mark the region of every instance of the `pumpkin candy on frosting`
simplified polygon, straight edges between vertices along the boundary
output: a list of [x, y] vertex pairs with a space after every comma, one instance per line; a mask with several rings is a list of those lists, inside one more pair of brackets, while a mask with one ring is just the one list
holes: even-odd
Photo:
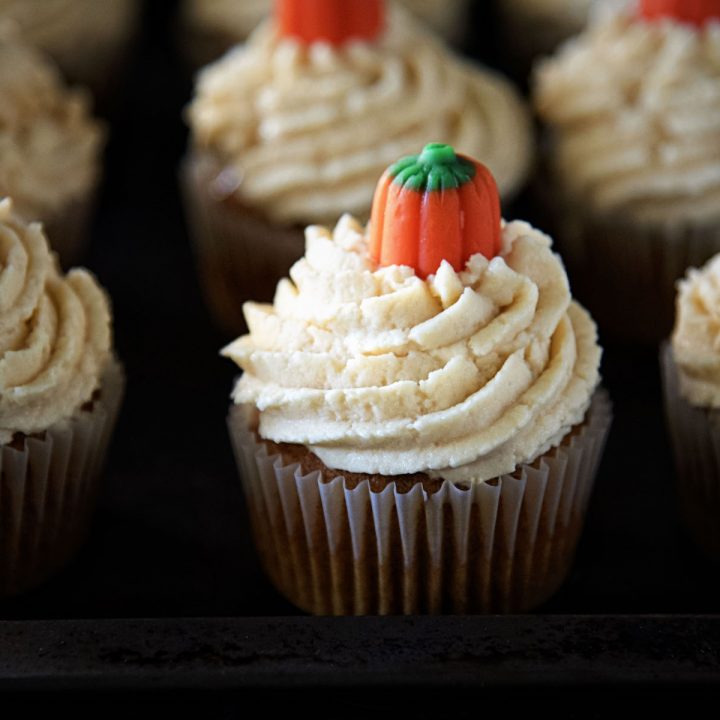
[[640, 16], [648, 20], [653, 20], [665, 18], [671, 18], [683, 23], [688, 23], [700, 26], [713, 19], [720, 18], [720, 0], [640, 0], [639, 7]]
[[451, 146], [438, 143], [427, 144], [420, 155], [406, 157], [391, 166], [383, 175], [376, 189], [372, 211], [370, 255], [380, 265], [409, 265], [423, 278], [435, 273], [443, 260], [447, 260], [456, 271], [461, 271], [471, 255], [481, 252], [489, 261], [500, 251], [500, 202], [496, 184], [489, 170], [479, 162], [457, 155]]

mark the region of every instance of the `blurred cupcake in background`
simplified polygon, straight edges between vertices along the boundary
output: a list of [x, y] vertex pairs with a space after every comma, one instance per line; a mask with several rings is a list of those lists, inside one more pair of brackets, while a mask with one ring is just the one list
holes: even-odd
[[512, 199], [525, 183], [534, 151], [528, 111], [511, 83], [489, 70], [459, 60], [399, 8], [392, 9], [385, 23], [384, 4], [378, 0], [325, 0], [314, 17], [296, 11], [299, 6], [291, 0], [278, 3], [277, 18], [261, 26], [246, 44], [201, 72], [187, 116], [191, 129], [191, 143], [184, 171], [185, 200], [207, 297], [217, 320], [234, 335], [245, 327], [240, 307], [244, 299], [270, 300], [276, 284], [303, 253], [303, 227], [317, 223], [332, 223], [346, 210], [365, 222], [369, 215], [376, 180], [392, 159], [412, 151], [430, 137], [453, 143], [459, 149], [480, 158], [495, 173], [504, 202]]
[[677, 474], [677, 491], [681, 514], [690, 533], [701, 547], [716, 560], [720, 560], [720, 255], [716, 255], [701, 269], [691, 269], [678, 285], [676, 316], [671, 342], [663, 347], [661, 357], [666, 415], [675, 455]]
[[124, 378], [121, 366], [113, 355], [110, 307], [108, 297], [89, 273], [77, 268], [64, 275], [59, 270], [40, 223], [27, 223], [14, 214], [10, 199], [0, 200], [0, 471], [0, 596], [14, 594], [39, 584], [60, 569], [75, 553], [85, 536], [95, 504], [101, 469], [123, 394]]
[[586, 301], [602, 330], [625, 340], [657, 342], [668, 334], [672, 325], [674, 284], [688, 266], [701, 264], [720, 249], [720, 2], [713, 0], [697, 3], [645, 0], [616, 3], [606, 8], [583, 34], [570, 42], [555, 57], [540, 64], [535, 79], [535, 105], [548, 130], [545, 140], [545, 173], [538, 185], [545, 205], [556, 222], [556, 235], [578, 296]]
[[503, 49], [509, 60], [521, 74], [525, 74], [529, 71], [534, 60], [540, 56], [553, 52], [557, 46], [567, 39], [579, 33], [586, 25], [593, 0], [496, 0], [504, 40]]
[[0, 0], [0, 22], [7, 20], [16, 23], [26, 40], [49, 54], [71, 82], [86, 85], [104, 100], [117, 88], [117, 77], [126, 59], [127, 52], [136, 29], [141, 5], [139, 0]]
[[66, 87], [58, 71], [45, 56], [27, 44], [4, 26], [0, 34], [0, 196], [13, 196], [16, 212], [27, 220], [41, 220], [53, 238], [54, 247], [65, 266], [75, 263], [86, 245], [89, 221], [101, 172], [101, 161], [105, 138], [104, 126], [91, 116], [89, 97], [85, 91]]
[[378, 183], [370, 224], [365, 228], [347, 214], [331, 230], [316, 225], [306, 230], [306, 252], [279, 284], [272, 304], [245, 304], [249, 332], [222, 351], [244, 370], [235, 387], [229, 422], [259, 553], [272, 582], [297, 606], [317, 614], [521, 612], [537, 606], [556, 591], [570, 570], [610, 422], [610, 402], [599, 386], [600, 351], [592, 318], [571, 298], [567, 277], [549, 237], [523, 222], [502, 223], [497, 189], [486, 167], [436, 142], [390, 166]]
[[[232, 46], [245, 40], [261, 21], [271, 14], [275, 0], [184, 0], [181, 7], [182, 49], [194, 67], [199, 67], [218, 58]], [[461, 41], [466, 25], [469, 0], [395, 0], [404, 6], [446, 40], [457, 43]], [[295, 0], [299, 7], [313, 5], [305, 0]]]

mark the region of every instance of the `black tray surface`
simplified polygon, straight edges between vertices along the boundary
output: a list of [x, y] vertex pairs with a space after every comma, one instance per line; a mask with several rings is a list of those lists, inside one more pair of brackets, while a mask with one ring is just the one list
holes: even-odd
[[[561, 591], [533, 615], [499, 617], [391, 618], [313, 618], [304, 616], [275, 592], [260, 570], [248, 532], [242, 495], [224, 424], [235, 367], [217, 353], [229, 339], [214, 328], [202, 302], [178, 190], [177, 171], [188, 137], [180, 115], [191, 94], [191, 79], [178, 58], [172, 3], [146, 3], [145, 23], [126, 87], [110, 116], [111, 132], [104, 183], [88, 264], [114, 298], [116, 345], [128, 373], [128, 392], [107, 468], [105, 491], [88, 541], [76, 560], [48, 584], [21, 597], [0, 601], [0, 689], [77, 687], [198, 688], [396, 685], [540, 686], [617, 684], [703, 686], [720, 681], [720, 583], [717, 570], [686, 538], [676, 512], [672, 460], [662, 414], [657, 348], [605, 345], [603, 380], [613, 399], [615, 418], [574, 569]], [[472, 55], [497, 66], [499, 57], [485, 3], [479, 3], [468, 47]]]

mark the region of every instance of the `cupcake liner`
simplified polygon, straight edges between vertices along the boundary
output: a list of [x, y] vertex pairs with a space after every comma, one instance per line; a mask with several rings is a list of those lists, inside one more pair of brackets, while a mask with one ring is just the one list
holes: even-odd
[[674, 321], [675, 283], [690, 266], [700, 266], [720, 250], [720, 226], [673, 223], [642, 225], [628, 218], [585, 212], [577, 202], [565, 196], [561, 188], [545, 173], [536, 179], [534, 190], [536, 201], [548, 218], [547, 230], [554, 236], [556, 247], [566, 264], [574, 296], [586, 306], [599, 326], [602, 335], [623, 341], [657, 344], [670, 334]]
[[183, 163], [181, 178], [186, 211], [196, 254], [201, 283], [208, 306], [216, 322], [234, 337], [245, 331], [246, 327], [242, 311], [243, 302], [251, 299], [260, 302], [272, 300], [278, 280], [287, 276], [290, 268], [304, 253], [305, 240], [303, 230], [298, 227], [273, 225], [259, 214], [238, 202], [232, 194], [221, 197], [215, 192], [222, 169], [212, 157], [199, 155], [190, 155]]
[[660, 353], [665, 411], [673, 448], [676, 468], [676, 485], [680, 514], [687, 529], [697, 544], [710, 556], [720, 562], [720, 410], [696, 407], [683, 398], [680, 392], [678, 372], [670, 343], [664, 343]]
[[611, 419], [610, 401], [605, 391], [597, 391], [584, 422], [575, 428], [558, 446], [529, 464], [519, 466], [514, 473], [465, 487], [441, 480], [437, 492], [427, 492], [420, 483], [404, 494], [390, 481], [381, 492], [372, 491], [367, 480], [351, 488], [341, 474], [324, 481], [319, 471], [303, 474], [298, 463], [286, 463], [280, 454], [271, 455], [252, 429], [257, 417], [253, 408], [244, 405], [232, 407], [228, 423], [241, 474], [256, 544], [267, 574], [280, 591], [298, 607], [316, 614], [396, 614], [524, 611], [540, 604], [557, 590], [570, 568]]
[[120, 364], [114, 360], [104, 373], [98, 399], [93, 401], [91, 409], [84, 409], [71, 419], [58, 422], [41, 434], [26, 436], [0, 447], [0, 597], [15, 594], [39, 584], [58, 570], [70, 559], [84, 539], [94, 507], [99, 485], [98, 480], [124, 391], [124, 374]]

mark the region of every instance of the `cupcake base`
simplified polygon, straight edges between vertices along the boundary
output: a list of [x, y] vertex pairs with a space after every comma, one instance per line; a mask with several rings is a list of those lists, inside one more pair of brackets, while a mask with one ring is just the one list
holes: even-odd
[[666, 418], [672, 442], [676, 467], [677, 492], [680, 514], [686, 528], [696, 543], [710, 557], [720, 563], [720, 410], [695, 407], [685, 400], [680, 393], [678, 373], [670, 343], [665, 343], [661, 349], [660, 357]]
[[346, 477], [328, 468], [310, 470], [295, 446], [272, 446], [255, 435], [256, 412], [246, 405], [231, 408], [229, 426], [249, 508], [255, 541], [265, 569], [276, 587], [297, 606], [316, 615], [521, 612], [537, 606], [551, 596], [565, 579], [572, 562], [611, 418], [610, 401], [603, 391], [597, 392], [584, 422], [575, 428], [557, 447], [509, 475], [464, 487], [443, 480], [431, 480]]
[[201, 283], [209, 309], [218, 325], [234, 338], [246, 330], [242, 309], [243, 302], [249, 300], [268, 302], [272, 300], [278, 281], [287, 275], [290, 268], [304, 253], [305, 242], [303, 229], [298, 226], [275, 226], [255, 210], [240, 203], [233, 193], [224, 193], [220, 190], [222, 167], [211, 156], [195, 154], [185, 159], [181, 173], [181, 179], [186, 211], [199, 269]]
[[71, 419], [57, 423], [44, 432], [30, 436], [16, 435], [12, 442], [0, 447], [0, 596], [13, 595], [38, 585], [62, 568], [76, 552], [84, 540], [94, 508], [99, 486], [98, 481], [109, 442], [117, 417], [124, 390], [124, 374], [119, 362], [112, 362], [105, 372], [98, 395]]

